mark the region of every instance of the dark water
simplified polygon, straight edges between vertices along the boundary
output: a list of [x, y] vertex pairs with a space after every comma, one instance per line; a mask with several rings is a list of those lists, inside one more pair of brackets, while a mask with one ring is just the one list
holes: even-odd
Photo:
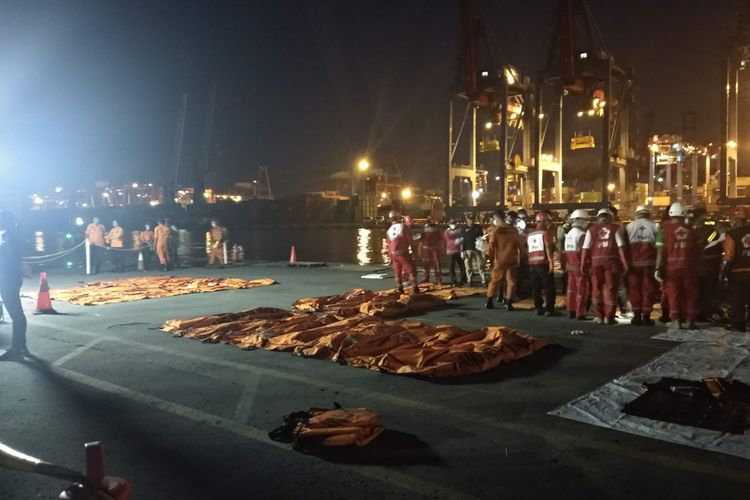
[[[291, 246], [295, 245], [298, 261], [314, 261], [357, 264], [362, 265], [384, 263], [385, 246], [385, 229], [379, 228], [335, 227], [295, 227], [257, 228], [230, 230], [229, 244], [237, 243], [244, 246], [246, 259], [280, 261], [289, 259]], [[81, 241], [83, 236], [66, 233], [35, 231], [29, 235], [30, 239], [26, 252], [26, 256], [51, 254], [73, 246]], [[79, 265], [83, 255], [83, 248], [74, 253], [47, 265], [65, 265], [70, 268]], [[205, 234], [192, 234], [192, 242], [198, 247]], [[193, 252], [194, 256], [201, 257], [201, 248], [194, 248]], [[129, 256], [129, 260], [134, 260], [134, 256]]]
[[364, 265], [371, 264], [380, 264], [384, 262], [384, 246], [385, 230], [378, 228], [373, 229], [363, 228], [311, 227], [287, 228], [257, 228], [233, 231], [229, 238], [244, 246], [246, 258], [265, 260], [285, 260], [289, 258], [291, 246], [295, 246], [298, 261], [313, 261], [347, 263]]

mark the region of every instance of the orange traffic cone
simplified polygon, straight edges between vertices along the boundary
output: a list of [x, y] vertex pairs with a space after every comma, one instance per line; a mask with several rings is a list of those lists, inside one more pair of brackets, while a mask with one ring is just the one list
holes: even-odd
[[297, 261], [296, 250], [294, 245], [292, 245], [290, 254], [289, 263], [290, 266], [296, 265]]
[[38, 294], [36, 310], [34, 314], [57, 314], [57, 311], [52, 306], [47, 274], [46, 272], [40, 272], [40, 289]]

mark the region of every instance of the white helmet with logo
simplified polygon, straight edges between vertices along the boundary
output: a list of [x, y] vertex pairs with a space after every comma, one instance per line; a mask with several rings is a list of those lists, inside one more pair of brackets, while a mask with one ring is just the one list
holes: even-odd
[[636, 216], [637, 215], [642, 214], [650, 214], [651, 211], [649, 207], [642, 205], [638, 205], [635, 211]]
[[572, 212], [570, 219], [588, 219], [590, 216], [587, 210], [583, 209], [577, 209]]
[[597, 213], [597, 217], [603, 217], [601, 216], [608, 217], [612, 217], [613, 215], [611, 211], [607, 208], [600, 208]]
[[686, 217], [686, 212], [685, 208], [682, 203], [678, 202], [674, 202], [669, 208], [668, 215], [672, 217]]

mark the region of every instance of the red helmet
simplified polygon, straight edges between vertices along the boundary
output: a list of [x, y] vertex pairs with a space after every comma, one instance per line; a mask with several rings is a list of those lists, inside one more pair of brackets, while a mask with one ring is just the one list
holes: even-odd
[[535, 217], [535, 221], [537, 222], [548, 221], [551, 219], [550, 215], [546, 212], [541, 211], [536, 213]]
[[748, 213], [748, 209], [746, 207], [742, 206], [736, 206], [732, 214], [732, 218], [742, 219], [746, 219], [750, 218]]

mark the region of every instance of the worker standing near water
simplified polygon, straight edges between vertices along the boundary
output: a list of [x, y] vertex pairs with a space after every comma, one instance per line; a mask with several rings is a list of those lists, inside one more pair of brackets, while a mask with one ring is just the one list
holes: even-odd
[[160, 219], [154, 231], [154, 236], [155, 248], [162, 270], [167, 272], [169, 264], [169, 248], [170, 230], [165, 223], [165, 219]]
[[226, 263], [224, 260], [224, 247], [226, 230], [220, 225], [218, 220], [211, 220], [210, 225], [210, 229], [208, 234], [210, 247], [208, 257], [208, 264], [211, 265], [218, 263], [220, 268], [224, 267]]
[[94, 274], [98, 274], [100, 270], [103, 261], [105, 248], [105, 228], [100, 222], [99, 217], [94, 217], [91, 224], [88, 225], [85, 233], [90, 249], [91, 267]]
[[20, 233], [15, 219], [10, 212], [0, 210], [0, 299], [5, 306], [12, 320], [12, 336], [11, 347], [0, 358], [8, 360], [21, 359], [28, 354], [26, 342], [26, 334], [27, 322], [23, 309], [20, 297], [20, 292], [23, 278], [21, 268], [21, 242]]
[[125, 257], [124, 248], [124, 242], [123, 238], [124, 234], [124, 230], [119, 224], [117, 220], [113, 220], [112, 224], [112, 228], [105, 237], [105, 241], [109, 243], [110, 247], [113, 251], [110, 260], [113, 265], [115, 272], [124, 272], [124, 266]]
[[139, 236], [140, 252], [141, 250], [144, 260], [144, 268], [149, 270], [151, 263], [151, 259], [154, 248], [154, 234], [150, 224], [144, 224], [144, 230], [140, 231]]
[[391, 224], [386, 233], [388, 247], [388, 251], [397, 288], [400, 293], [404, 293], [403, 275], [408, 278], [412, 285], [412, 289], [414, 293], [419, 293], [415, 266], [410, 251], [412, 240], [409, 227], [403, 221], [401, 215], [397, 212], [393, 210], [389, 212], [389, 219]]

